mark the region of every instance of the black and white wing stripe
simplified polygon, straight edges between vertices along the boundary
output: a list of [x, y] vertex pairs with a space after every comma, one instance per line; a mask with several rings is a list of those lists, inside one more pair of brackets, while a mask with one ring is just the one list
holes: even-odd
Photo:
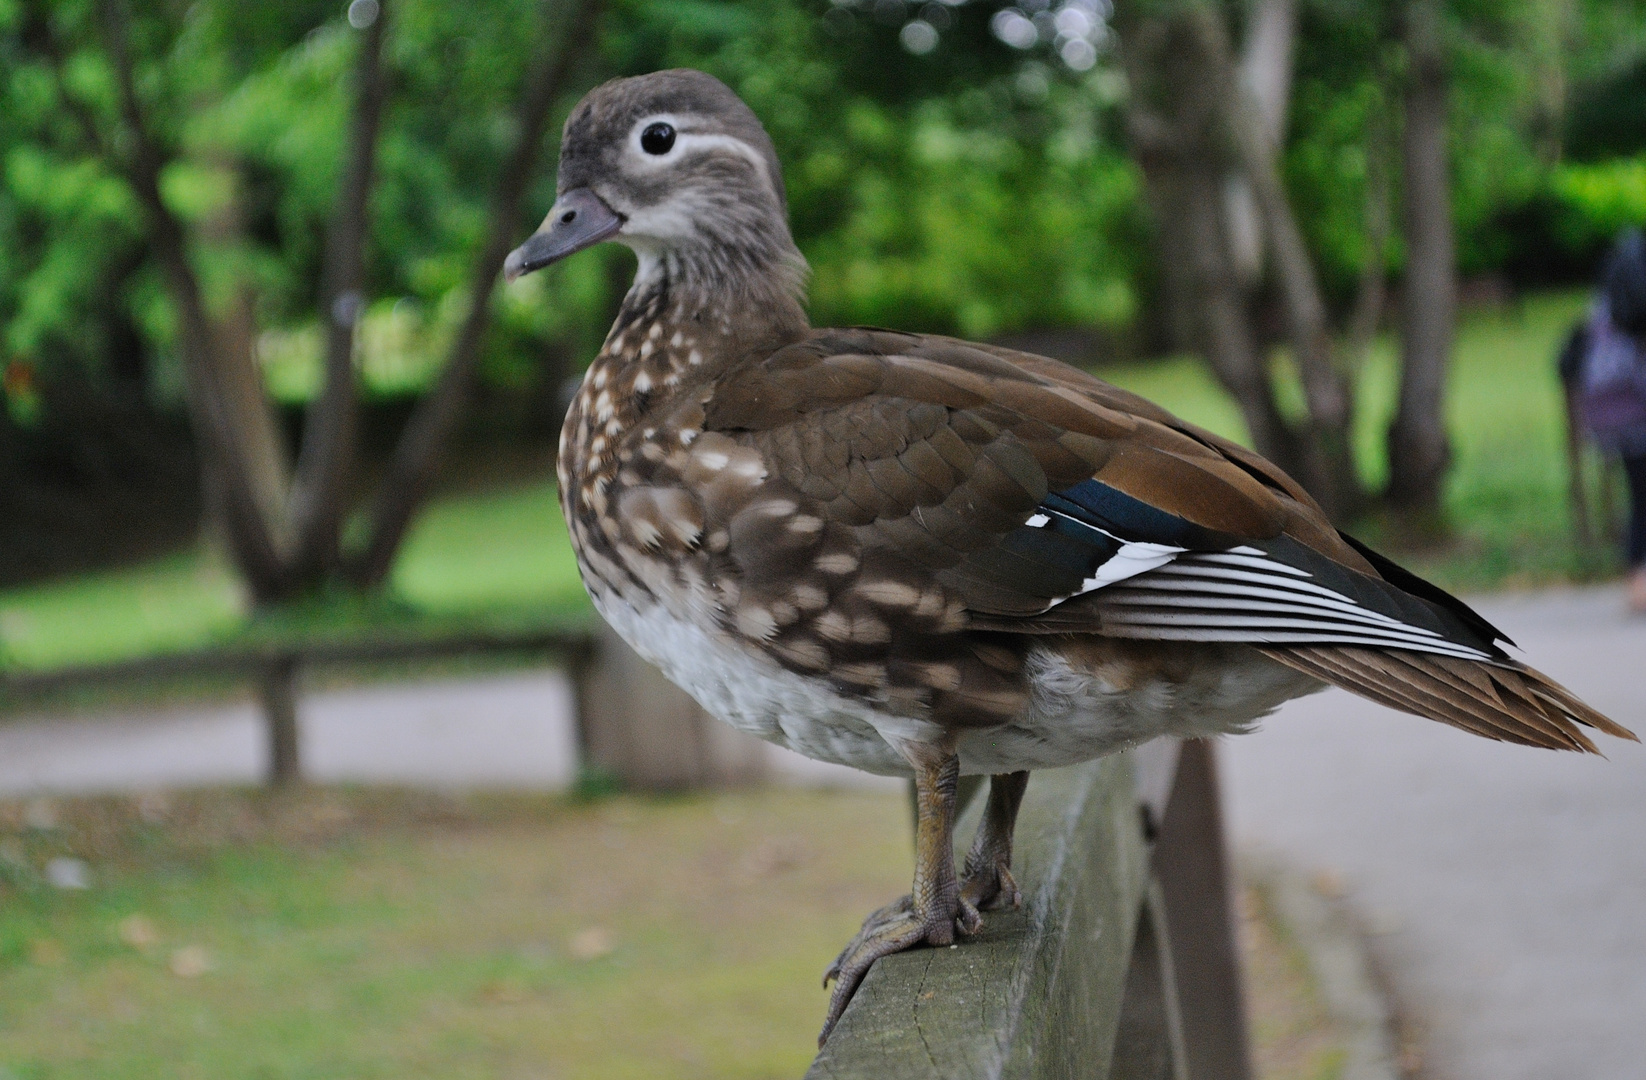
[[1362, 645], [1413, 650], [1474, 660], [1493, 660], [1494, 652], [1451, 639], [1434, 620], [1392, 616], [1363, 601], [1316, 583], [1313, 576], [1257, 548], [1244, 545], [1219, 554], [1185, 553], [1168, 565], [1117, 584], [1096, 602], [1104, 631], [1151, 639], [1286, 644]]
[[1504, 637], [1464, 605], [1429, 585], [1431, 596], [1417, 595], [1398, 584], [1355, 571], [1288, 537], [1241, 541], [1194, 525], [1093, 479], [1047, 497], [1033, 516], [1003, 543], [1020, 577], [1037, 567], [1042, 596], [1051, 595], [1038, 621], [1048, 630], [1082, 624], [1105, 635], [1148, 639], [1281, 645], [1354, 645], [1417, 651], [1464, 659], [1494, 661], [1506, 657], [1494, 642]]

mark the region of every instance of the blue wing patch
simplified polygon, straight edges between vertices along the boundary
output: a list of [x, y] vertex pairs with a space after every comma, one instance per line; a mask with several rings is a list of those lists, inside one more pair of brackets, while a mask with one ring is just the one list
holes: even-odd
[[1222, 550], [1239, 543], [1239, 539], [1204, 528], [1116, 489], [1095, 479], [1088, 479], [1062, 491], [1047, 496], [1040, 506], [1043, 513], [1054, 513], [1070, 521], [1080, 522], [1123, 541], [1162, 544], [1189, 550]]
[[1084, 595], [1098, 621], [1093, 630], [1118, 636], [1171, 640], [1265, 644], [1355, 644], [1421, 651], [1474, 659], [1502, 657], [1491, 638], [1452, 612], [1387, 580], [1358, 573], [1287, 537], [1249, 541], [1206, 529], [1093, 479], [1047, 496], [1024, 524], [1006, 536], [998, 546], [967, 561], [952, 573], [972, 586], [976, 598], [1001, 613], [1042, 614]]

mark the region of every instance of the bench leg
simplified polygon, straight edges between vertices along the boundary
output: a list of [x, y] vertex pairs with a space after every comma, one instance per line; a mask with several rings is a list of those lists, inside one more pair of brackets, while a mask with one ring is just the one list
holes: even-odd
[[1231, 876], [1222, 823], [1220, 796], [1213, 742], [1195, 740], [1182, 742], [1174, 784], [1153, 855], [1153, 867], [1164, 901], [1166, 930], [1181, 1011], [1188, 1080], [1251, 1080], [1252, 1071], [1240, 974]]
[[269, 753], [268, 782], [270, 786], [283, 787], [295, 785], [301, 778], [300, 755], [297, 717], [296, 686], [298, 666], [294, 657], [280, 657], [270, 662], [263, 672], [260, 690], [268, 737]]

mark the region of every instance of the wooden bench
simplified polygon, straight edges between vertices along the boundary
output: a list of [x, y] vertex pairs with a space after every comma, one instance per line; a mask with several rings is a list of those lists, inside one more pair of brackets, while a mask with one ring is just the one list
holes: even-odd
[[419, 638], [389, 638], [296, 645], [212, 648], [103, 664], [61, 668], [43, 672], [0, 673], [0, 694], [9, 700], [33, 700], [66, 691], [105, 686], [170, 683], [184, 680], [223, 679], [256, 684], [268, 737], [268, 781], [275, 785], [294, 783], [301, 777], [301, 756], [297, 712], [302, 673], [315, 668], [442, 659], [472, 655], [548, 656], [578, 673], [590, 667], [595, 651], [595, 636], [582, 630], [552, 630], [469, 632]]

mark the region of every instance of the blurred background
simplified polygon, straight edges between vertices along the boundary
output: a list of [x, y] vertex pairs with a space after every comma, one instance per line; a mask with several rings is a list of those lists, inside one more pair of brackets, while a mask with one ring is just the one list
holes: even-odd
[[[816, 325], [867, 323], [994, 341], [1071, 361], [1269, 455], [1302, 480], [1341, 524], [1447, 588], [1473, 593], [1546, 587], [1590, 631], [1621, 611], [1623, 479], [1574, 429], [1554, 361], [1619, 230], [1646, 223], [1646, 5], [1634, 0], [840, 0], [369, 0], [244, 4], [205, 0], [0, 0], [0, 1076], [779, 1076], [802, 1072], [824, 1001], [812, 981], [864, 911], [904, 889], [909, 842], [900, 792], [740, 745], [682, 713], [697, 749], [683, 754], [631, 713], [683, 708], [643, 674], [588, 673], [593, 624], [555, 502], [553, 453], [569, 391], [602, 340], [634, 268], [627, 250], [608, 244], [504, 288], [497, 269], [553, 201], [556, 131], [579, 96], [605, 78], [685, 65], [719, 75], [750, 103], [778, 144]], [[1249, 934], [1265, 1076], [1335, 1076], [1331, 1024], [1252, 893]]]

